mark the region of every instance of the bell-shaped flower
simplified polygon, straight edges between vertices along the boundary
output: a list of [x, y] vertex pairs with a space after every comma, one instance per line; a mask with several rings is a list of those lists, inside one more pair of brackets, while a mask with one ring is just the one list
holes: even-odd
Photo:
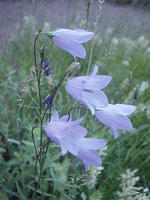
[[132, 105], [119, 104], [111, 105], [113, 104], [108, 104], [108, 106], [104, 108], [102, 108], [98, 111], [95, 112], [95, 114], [99, 121], [105, 125], [112, 129], [114, 136], [115, 140], [118, 136], [118, 132], [117, 129], [126, 130], [133, 130], [133, 127], [131, 122], [127, 116], [134, 112], [136, 108], [136, 107]]
[[93, 115], [95, 112], [95, 108], [102, 108], [107, 106], [108, 104], [108, 100], [106, 96], [103, 91], [100, 90], [104, 88], [111, 82], [112, 77], [104, 75], [97, 75], [98, 70], [98, 66], [96, 65], [95, 64], [93, 72], [89, 75], [87, 76], [83, 76], [75, 77], [70, 80], [67, 81], [66, 88], [67, 92], [75, 99], [79, 101], [81, 103], [87, 106], [90, 110]]
[[70, 120], [68, 115], [64, 115], [64, 116], [60, 118], [58, 114], [58, 112], [54, 111], [53, 115], [50, 122], [47, 123], [45, 127], [45, 131], [48, 137], [53, 141], [54, 141], [61, 146], [61, 150], [63, 155], [68, 151], [79, 159], [84, 163], [85, 169], [87, 171], [89, 166], [94, 165], [101, 165], [101, 160], [97, 152], [97, 150], [101, 149], [102, 148], [106, 145], [107, 141], [103, 139], [89, 138], [87, 138], [83, 137], [87, 134], [87, 130], [79, 124], [81, 123], [82, 119], [83, 118], [73, 121], [72, 121], [71, 117]]
[[104, 148], [107, 143], [107, 141], [103, 139], [89, 138], [82, 138], [78, 139], [78, 140], [77, 144], [79, 148], [78, 154], [76, 155], [75, 156], [81, 160], [84, 164], [85, 167], [85, 171], [87, 171], [89, 166], [101, 166], [101, 160], [98, 154], [97, 150]]
[[76, 57], [85, 58], [86, 56], [86, 51], [82, 43], [84, 43], [90, 40], [94, 35], [94, 33], [93, 32], [89, 32], [85, 30], [75, 29], [77, 30], [63, 29], [58, 29], [52, 33], [52, 41], [53, 41], [55, 45], [64, 50], [68, 52], [76, 59]]
[[56, 111], [54, 111], [53, 115], [50, 122], [47, 123], [45, 127], [45, 131], [48, 137], [53, 141], [54, 141], [61, 146], [62, 153], [63, 155], [68, 151], [75, 154], [75, 155], [78, 153], [79, 149], [77, 145], [75, 145], [75, 140], [79, 139], [77, 138], [82, 138], [87, 134], [87, 130], [79, 124], [81, 123], [82, 119], [82, 118], [79, 119], [75, 121], [72, 121], [71, 118], [67, 121], [67, 120], [69, 117], [70, 116], [66, 115], [60, 118], [58, 112]]

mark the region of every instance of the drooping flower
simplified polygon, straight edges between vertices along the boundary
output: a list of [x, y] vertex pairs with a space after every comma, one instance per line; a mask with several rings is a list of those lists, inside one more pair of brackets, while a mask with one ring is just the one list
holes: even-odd
[[[48, 95], [43, 101], [44, 104], [47, 105], [48, 108], [50, 108], [52, 99], [52, 96]], [[52, 101], [52, 105], [53, 107], [53, 103]]]
[[96, 65], [95, 64], [93, 72], [88, 76], [81, 76], [73, 78], [67, 82], [66, 87], [67, 92], [75, 99], [79, 101], [81, 103], [86, 105], [90, 110], [93, 115], [95, 112], [95, 108], [102, 108], [107, 106], [108, 104], [108, 100], [106, 96], [101, 90], [109, 84], [112, 78], [112, 77], [104, 75], [97, 75], [98, 70], [98, 66]]
[[119, 104], [111, 105], [113, 104], [108, 104], [108, 106], [104, 108], [101, 108], [101, 110], [95, 112], [95, 114], [99, 121], [105, 125], [112, 129], [114, 136], [115, 140], [118, 136], [118, 132], [117, 129], [126, 130], [133, 130], [133, 127], [131, 122], [128, 118], [127, 116], [134, 112], [136, 108], [136, 107], [132, 105]]
[[76, 59], [76, 57], [85, 58], [86, 56], [86, 51], [82, 43], [84, 43], [90, 40], [94, 35], [94, 33], [86, 31], [87, 30], [82, 30], [78, 29], [74, 30], [66, 29], [58, 29], [52, 33], [52, 39], [55, 45], [62, 49], [63, 49], [68, 52]]
[[43, 62], [44, 66], [44, 74], [47, 78], [51, 73], [52, 75], [50, 64], [49, 66], [49, 61], [46, 59], [45, 58]]
[[82, 118], [75, 121], [71, 121], [73, 120], [67, 115], [64, 115], [64, 116], [60, 118], [58, 114], [58, 112], [54, 111], [54, 113], [52, 117], [50, 122], [47, 123], [45, 127], [45, 131], [48, 137], [53, 141], [54, 141], [61, 146], [61, 150], [63, 155], [68, 151], [79, 159], [84, 163], [86, 172], [88, 170], [88, 166], [93, 165], [101, 165], [101, 160], [96, 150], [103, 148], [106, 144], [106, 140], [93, 138], [85, 138], [86, 133], [87, 135], [87, 130], [83, 127], [80, 124], [82, 120]]
[[72, 121], [71, 118], [67, 121], [67, 120], [69, 117], [68, 115], [64, 115], [64, 116], [60, 118], [58, 112], [56, 111], [54, 111], [53, 115], [50, 122], [47, 123], [45, 127], [45, 131], [47, 135], [51, 140], [56, 142], [56, 144], [60, 144], [63, 156], [67, 151], [73, 152], [71, 153], [77, 154], [78, 152], [78, 147], [79, 146], [75, 145], [75, 139], [83, 137], [87, 134], [87, 130], [79, 124], [81, 123], [82, 119], [82, 118], [79, 119], [75, 121]]
[[87, 171], [89, 166], [101, 166], [101, 160], [99, 155], [98, 154], [97, 150], [104, 148], [107, 143], [107, 141], [103, 139], [89, 138], [80, 138], [79, 140], [78, 138], [77, 144], [79, 148], [78, 154], [76, 155], [75, 156], [81, 160], [82, 160], [82, 163], [83, 161], [85, 167], [85, 171]]

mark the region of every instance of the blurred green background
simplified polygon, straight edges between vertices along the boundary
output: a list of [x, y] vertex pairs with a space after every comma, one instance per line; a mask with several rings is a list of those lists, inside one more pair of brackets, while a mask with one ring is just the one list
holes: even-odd
[[[92, 136], [100, 138], [108, 138], [108, 143], [107, 148], [101, 152], [103, 163], [103, 169], [91, 168], [88, 173], [85, 173], [83, 164], [69, 154], [64, 157], [61, 156], [60, 148], [53, 143], [50, 144], [46, 161], [44, 168], [44, 192], [45, 199], [54, 199], [66, 200], [79, 199], [100, 200], [98, 199], [108, 200], [119, 199], [117, 192], [121, 190], [121, 174], [126, 172], [128, 169], [133, 170], [137, 169], [136, 175], [140, 177], [136, 187], [150, 188], [150, 48], [149, 27], [146, 25], [136, 30], [137, 34], [131, 29], [125, 32], [121, 29], [124, 27], [128, 30], [128, 25], [123, 21], [119, 22], [114, 26], [110, 24], [105, 27], [105, 31], [98, 30], [95, 43], [90, 71], [91, 72], [95, 63], [99, 66], [99, 74], [105, 74], [113, 77], [112, 81], [105, 91], [111, 103], [132, 103], [137, 106], [137, 111], [130, 117], [134, 127], [133, 133], [125, 132], [121, 132], [118, 139], [114, 140], [110, 130], [103, 126], [93, 117], [85, 111], [80, 111], [84, 118], [83, 124], [88, 130], [88, 136]], [[21, 20], [20, 17], [12, 34], [5, 37], [3, 30], [1, 33], [1, 39], [3, 48], [0, 49], [0, 200], [21, 200], [32, 199], [35, 158], [31, 134], [31, 130], [38, 120], [38, 103], [36, 79], [34, 75], [33, 42], [39, 26], [46, 30], [54, 30], [55, 25], [55, 21], [43, 23], [38, 26], [37, 21], [41, 17], [23, 16]], [[42, 95], [43, 99], [51, 92], [52, 86], [58, 83], [62, 74], [73, 60], [69, 54], [53, 46], [48, 38], [42, 37], [37, 44], [39, 49], [44, 43], [46, 46], [46, 56], [51, 62], [53, 74], [51, 75], [52, 82], [51, 86], [47, 84], [47, 80], [43, 75], [42, 82]], [[92, 31], [95, 18], [95, 14], [92, 18], [93, 9], [97, 6], [96, 1], [92, 1], [89, 16], [87, 19], [88, 1], [82, 1], [84, 13], [78, 11], [78, 6], [72, 12], [71, 22], [66, 26], [70, 28], [85, 28], [86, 22], [88, 22], [88, 29]], [[66, 114], [72, 106], [78, 104], [67, 93], [64, 88], [66, 79], [62, 87], [55, 100], [55, 108], [59, 111], [60, 115]], [[87, 58], [84, 60], [79, 60], [81, 64], [81, 68], [75, 75], [86, 74], [90, 50], [92, 41], [85, 45], [87, 52]], [[150, 4], [149, 1], [135, 1], [114, 1], [121, 3], [134, 3], [146, 5]], [[111, 4], [107, 3], [102, 10], [103, 16], [107, 14]], [[40, 139], [39, 130], [36, 128], [35, 135], [37, 145]], [[74, 110], [73, 114], [74, 120], [78, 115], [78, 111]], [[39, 190], [36, 199], [41, 199], [41, 191]], [[59, 10], [59, 2], [55, 0], [56, 6]], [[33, 5], [38, 4], [38, 1], [32, 1]], [[105, 22], [100, 20], [99, 27]], [[113, 8], [119, 9], [114, 3]], [[7, 6], [12, 2], [7, 1]], [[150, 199], [147, 194], [146, 199]], [[143, 10], [140, 12], [148, 12]]]

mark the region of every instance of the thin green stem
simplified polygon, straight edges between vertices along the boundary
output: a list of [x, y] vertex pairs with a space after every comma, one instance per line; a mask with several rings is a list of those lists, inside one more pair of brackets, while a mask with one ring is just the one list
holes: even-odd
[[77, 109], [84, 109], [89, 111], [89, 109], [80, 105], [79, 106], [73, 107], [69, 110], [69, 116], [67, 120], [68, 122], [69, 120], [70, 119], [72, 110]]
[[86, 18], [85, 29], [89, 28], [88, 27], [89, 18], [91, 5], [92, 4], [92, 0], [87, 0], [87, 5]]
[[[99, 26], [97, 25], [99, 25], [100, 17], [101, 17], [102, 5], [103, 5], [104, 1], [100, 1], [98, 4], [98, 12], [97, 17], [95, 23], [94, 32], [96, 35]], [[95, 45], [95, 41], [96, 43], [95, 37], [92, 41], [92, 44], [90, 50], [90, 54], [88, 64], [86, 75], [90, 74], [89, 73], [90, 68], [92, 60], [94, 47]]]
[[[44, 53], [44, 49], [43, 49], [41, 62], [40, 69], [39, 71], [38, 69], [36, 55], [36, 45], [38, 38], [40, 34], [40, 33], [39, 31], [35, 39], [34, 44], [34, 58], [35, 68], [37, 80], [38, 89], [39, 103], [39, 108], [40, 118], [39, 116], [40, 124], [40, 150], [42, 146], [43, 135], [42, 128], [42, 116], [41, 118], [42, 112], [42, 104], [41, 89], [40, 82], [41, 80], [40, 76], [41, 78], [41, 71], [43, 60]], [[40, 173], [38, 185], [39, 185], [39, 184], [41, 180], [42, 188], [42, 200], [44, 199], [44, 195], [43, 182], [42, 173], [43, 175], [42, 169], [43, 171], [42, 160], [42, 151], [40, 154]]]

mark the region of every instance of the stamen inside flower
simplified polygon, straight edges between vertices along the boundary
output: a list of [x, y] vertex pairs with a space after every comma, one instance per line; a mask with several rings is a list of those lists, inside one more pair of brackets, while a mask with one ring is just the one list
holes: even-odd
[[84, 89], [83, 90], [83, 91], [91, 93], [93, 93], [93, 91], [92, 90]]

